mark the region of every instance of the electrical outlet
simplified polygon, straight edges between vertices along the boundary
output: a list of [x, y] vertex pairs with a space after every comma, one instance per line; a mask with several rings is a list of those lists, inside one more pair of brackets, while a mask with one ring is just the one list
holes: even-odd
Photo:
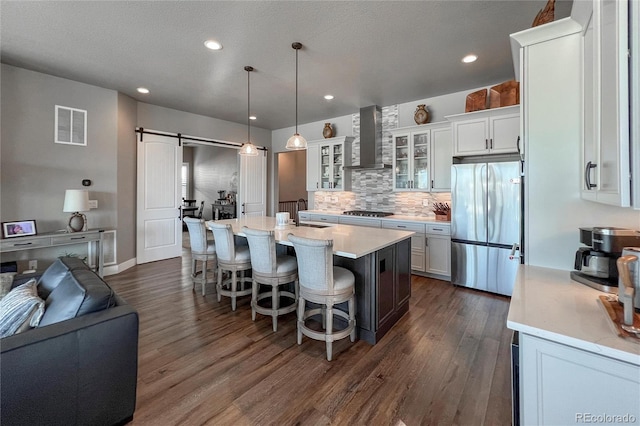
[[428, 199], [424, 199], [422, 200], [422, 204], [424, 207], [428, 207], [429, 205], [429, 201]]
[[90, 209], [94, 209], [98, 208], [98, 200], [89, 200], [89, 207]]
[[37, 260], [29, 260], [28, 267], [29, 270], [37, 270]]

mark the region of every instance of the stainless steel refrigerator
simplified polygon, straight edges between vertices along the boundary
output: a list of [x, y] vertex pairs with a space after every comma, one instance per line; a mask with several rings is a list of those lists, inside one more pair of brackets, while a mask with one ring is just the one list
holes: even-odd
[[451, 240], [452, 284], [458, 285], [505, 295], [511, 295], [518, 266], [521, 262], [522, 206], [520, 161], [489, 161], [485, 159], [476, 159], [473, 163], [453, 164], [451, 178], [452, 191]]

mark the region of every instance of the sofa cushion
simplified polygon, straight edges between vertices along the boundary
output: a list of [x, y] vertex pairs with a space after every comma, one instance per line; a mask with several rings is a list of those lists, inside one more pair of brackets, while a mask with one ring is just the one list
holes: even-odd
[[37, 281], [33, 279], [11, 290], [0, 302], [0, 338], [11, 336], [27, 330], [38, 325], [43, 315], [45, 302], [38, 296], [37, 289]]
[[68, 271], [46, 300], [45, 312], [39, 325], [40, 327], [70, 319], [93, 312], [99, 311], [115, 306], [115, 295], [112, 289], [96, 274], [88, 269], [76, 269]]
[[9, 292], [11, 290], [14, 278], [16, 274], [15, 272], [8, 272], [6, 273], [0, 273], [0, 299], [4, 298]]
[[38, 292], [40, 297], [46, 300], [50, 294], [59, 284], [69, 270], [84, 269], [88, 270], [88, 266], [80, 259], [75, 257], [60, 257], [53, 264], [48, 267], [38, 281]]

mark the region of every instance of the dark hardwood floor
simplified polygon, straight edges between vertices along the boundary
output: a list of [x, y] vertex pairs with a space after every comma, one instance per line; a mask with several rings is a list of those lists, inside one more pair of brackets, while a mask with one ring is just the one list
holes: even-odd
[[240, 299], [234, 313], [227, 297], [218, 303], [212, 284], [203, 298], [199, 287], [192, 291], [189, 250], [185, 248], [183, 257], [136, 266], [120, 274], [107, 277], [106, 281], [139, 312], [140, 326], [137, 404], [132, 425], [294, 425], [298, 424], [367, 425], [507, 425], [511, 423], [510, 361], [510, 331], [505, 327], [509, 298], [456, 287], [443, 281], [413, 276], [410, 310], [378, 344], [373, 346], [361, 341], [351, 343], [348, 338], [334, 343], [334, 361], [326, 361], [324, 343], [305, 338], [300, 346], [296, 345], [295, 312], [280, 317], [277, 332], [272, 331], [270, 317], [260, 315], [252, 322], [248, 296]]

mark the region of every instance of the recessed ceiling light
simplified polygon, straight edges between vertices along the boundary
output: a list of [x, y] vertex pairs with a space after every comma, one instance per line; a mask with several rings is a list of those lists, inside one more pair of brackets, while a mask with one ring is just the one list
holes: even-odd
[[329, 100], [335, 99], [334, 98], [334, 96], [329, 94], [327, 95], [326, 96], [325, 94], [324, 99]]
[[214, 40], [206, 40], [204, 43], [204, 45], [208, 48], [212, 50], [221, 50], [222, 48], [222, 44]]
[[471, 63], [477, 60], [477, 56], [473, 54], [472, 54], [465, 56], [462, 60], [462, 62], [467, 63]]
[[143, 87], [139, 87], [138, 89], [137, 87], [137, 91], [142, 94], [147, 94], [149, 93], [149, 89]]
[[251, 115], [253, 116], [249, 116], [249, 119], [252, 120], [256, 120], [257, 118], [258, 117]]

